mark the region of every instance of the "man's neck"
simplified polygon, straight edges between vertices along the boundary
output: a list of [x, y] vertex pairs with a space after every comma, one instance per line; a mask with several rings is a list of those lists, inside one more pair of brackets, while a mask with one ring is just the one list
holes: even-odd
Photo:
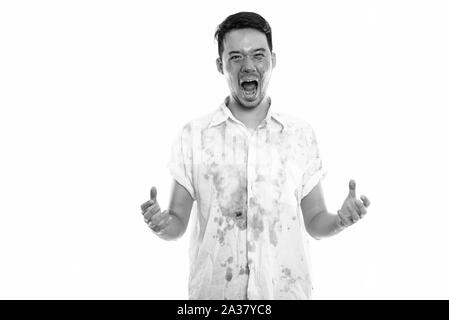
[[271, 103], [271, 99], [269, 97], [265, 97], [260, 104], [255, 107], [251, 108], [247, 108], [242, 106], [236, 101], [229, 97], [226, 100], [226, 104], [236, 119], [242, 122], [247, 127], [251, 129], [256, 129], [257, 127], [266, 116]]

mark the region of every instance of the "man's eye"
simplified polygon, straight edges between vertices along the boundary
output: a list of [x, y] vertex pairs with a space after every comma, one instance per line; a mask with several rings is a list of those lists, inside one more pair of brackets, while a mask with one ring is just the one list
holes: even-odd
[[264, 54], [260, 53], [258, 54], [257, 54], [254, 56], [258, 59], [260, 59], [264, 58]]
[[240, 59], [240, 56], [231, 56], [230, 60], [231, 59], [232, 60], [236, 60]]

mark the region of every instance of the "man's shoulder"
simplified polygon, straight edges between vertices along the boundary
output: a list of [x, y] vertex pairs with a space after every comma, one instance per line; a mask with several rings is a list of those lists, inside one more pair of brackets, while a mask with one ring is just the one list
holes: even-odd
[[312, 127], [309, 122], [302, 118], [294, 114], [282, 112], [274, 112], [273, 115], [274, 118], [279, 120], [284, 126], [286, 130], [292, 131], [305, 130], [312, 130]]
[[182, 131], [186, 130], [187, 131], [192, 133], [204, 130], [208, 127], [217, 111], [218, 110], [214, 110], [214, 111], [195, 117], [187, 122], [182, 126]]

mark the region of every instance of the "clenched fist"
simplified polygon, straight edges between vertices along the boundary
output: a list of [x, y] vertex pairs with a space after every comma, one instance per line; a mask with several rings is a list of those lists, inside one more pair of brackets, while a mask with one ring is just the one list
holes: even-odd
[[161, 233], [169, 224], [171, 217], [168, 210], [161, 212], [160, 207], [156, 199], [157, 195], [157, 190], [155, 186], [151, 187], [150, 200], [141, 205], [142, 213], [144, 217], [144, 220], [152, 230], [156, 233]]
[[340, 226], [347, 227], [355, 223], [363, 217], [367, 213], [367, 209], [370, 204], [370, 202], [367, 197], [363, 195], [357, 200], [355, 189], [356, 185], [354, 180], [350, 180], [349, 185], [349, 193], [342, 206], [342, 208], [338, 211], [339, 221]]

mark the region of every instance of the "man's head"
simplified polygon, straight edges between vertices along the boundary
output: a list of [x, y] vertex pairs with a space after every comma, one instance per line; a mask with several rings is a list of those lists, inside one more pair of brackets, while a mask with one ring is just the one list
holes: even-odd
[[276, 63], [276, 58], [272, 50], [271, 28], [266, 20], [258, 14], [250, 12], [240, 12], [226, 18], [218, 27], [215, 34], [218, 44], [219, 59], [217, 58], [217, 68], [220, 73], [224, 74], [231, 92], [231, 99], [243, 107], [250, 108], [257, 107], [265, 98], [272, 69]]

